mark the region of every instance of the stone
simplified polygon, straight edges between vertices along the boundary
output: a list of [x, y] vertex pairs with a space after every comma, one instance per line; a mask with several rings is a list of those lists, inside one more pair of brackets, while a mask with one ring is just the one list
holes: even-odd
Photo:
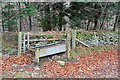
[[64, 66], [65, 64], [65, 62], [63, 61], [57, 61], [57, 62], [60, 66]]

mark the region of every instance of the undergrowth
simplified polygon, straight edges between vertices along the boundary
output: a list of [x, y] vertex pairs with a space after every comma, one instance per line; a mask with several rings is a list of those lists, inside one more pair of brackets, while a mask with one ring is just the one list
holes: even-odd
[[71, 58], [76, 58], [78, 56], [84, 56], [89, 55], [94, 53], [98, 53], [98, 54], [102, 52], [103, 51], [105, 51], [117, 49], [117, 46], [109, 45], [106, 45], [102, 46], [96, 46], [88, 48], [86, 47], [84, 47], [80, 46], [82, 47], [78, 47], [75, 49], [76, 50], [72, 52], [71, 50]]

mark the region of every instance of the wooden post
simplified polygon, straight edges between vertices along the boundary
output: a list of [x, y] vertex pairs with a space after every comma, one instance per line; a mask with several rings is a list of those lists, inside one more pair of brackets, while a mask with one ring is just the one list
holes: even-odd
[[2, 32], [0, 32], [0, 59], [2, 59]]
[[19, 32], [18, 35], [18, 56], [20, 56], [22, 51], [22, 32]]
[[66, 46], [68, 58], [70, 58], [71, 45], [71, 33], [70, 28], [66, 28], [67, 38], [66, 42]]
[[35, 54], [35, 58], [37, 62], [38, 64], [39, 62], [39, 57], [40, 49], [37, 48]]
[[23, 37], [23, 50], [24, 54], [26, 50], [25, 42], [26, 44], [26, 34], [24, 32]]
[[76, 30], [73, 29], [72, 32], [72, 50], [75, 50], [76, 45], [75, 40], [76, 42]]
[[29, 32], [27, 32], [27, 48], [29, 48], [29, 43], [30, 37], [29, 36]]

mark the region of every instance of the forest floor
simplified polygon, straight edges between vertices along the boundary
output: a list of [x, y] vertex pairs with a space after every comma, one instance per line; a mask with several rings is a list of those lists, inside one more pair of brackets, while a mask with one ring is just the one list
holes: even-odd
[[[4, 38], [3, 43], [4, 47], [5, 46], [3, 50], [3, 55], [1, 59], [0, 57], [0, 75], [1, 73], [0, 78], [116, 78], [120, 77], [119, 75], [118, 77], [118, 72], [120, 71], [119, 67], [118, 69], [119, 63], [118, 46], [112, 46], [112, 48], [108, 49], [106, 49], [102, 51], [100, 47], [94, 48], [93, 51], [89, 50], [91, 48], [85, 48], [83, 47], [77, 48], [77, 55], [75, 56], [71, 59], [67, 59], [67, 57], [66, 53], [62, 53], [60, 54], [47, 57], [40, 59], [40, 63], [38, 64], [37, 64], [34, 62], [33, 61], [34, 57], [33, 52], [29, 52], [29, 54], [24, 54], [18, 57], [17, 55], [9, 54], [7, 54], [6, 49], [9, 45], [10, 48], [17, 49], [17, 41], [16, 43], [17, 36], [13, 37], [12, 36], [16, 33], [10, 34], [12, 33], [7, 33], [2, 37]], [[58, 60], [66, 62], [64, 66], [62, 66], [56, 61], [60, 61]], [[104, 46], [104, 48], [109, 48], [111, 45], [108, 46]], [[101, 50], [99, 51], [94, 51], [96, 50]], [[8, 37], [5, 37], [6, 36]], [[85, 55], [82, 55], [83, 54]]]
[[41, 60], [39, 65], [36, 65], [36, 64], [32, 62], [32, 54], [24, 54], [18, 57], [14, 55], [10, 56], [7, 55], [7, 56], [4, 55], [0, 61], [2, 64], [1, 63], [2, 69], [2, 73], [1, 71], [2, 76], [0, 77], [7, 78], [118, 78], [118, 70], [119, 72], [118, 64], [119, 60], [118, 59], [118, 51], [117, 49], [113, 49], [115, 50], [103, 51], [100, 53], [93, 53], [89, 55], [76, 57], [76, 60], [72, 61], [65, 61], [65, 65], [63, 66], [59, 65], [57, 62], [57, 57], [65, 57], [65, 54], [61, 54], [57, 56], [55, 55], [48, 59], [49, 58], [41, 59]]

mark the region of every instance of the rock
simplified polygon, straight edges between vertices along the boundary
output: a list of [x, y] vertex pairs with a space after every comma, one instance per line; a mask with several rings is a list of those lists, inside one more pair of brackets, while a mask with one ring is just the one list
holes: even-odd
[[65, 62], [63, 61], [57, 61], [57, 62], [60, 66], [64, 66], [65, 64]]
[[33, 68], [36, 70], [40, 70], [40, 68], [38, 67]]
[[12, 67], [18, 67], [18, 65], [17, 64], [13, 64]]
[[11, 56], [8, 54], [4, 54], [6, 55], [2, 55], [3, 60], [4, 59], [7, 59]]
[[38, 75], [38, 73], [32, 73], [32, 77], [34, 77]]
[[79, 72], [85, 72], [83, 70], [79, 69]]
[[23, 67], [27, 66], [27, 64], [23, 64], [23, 65], [20, 66]]
[[24, 69], [20, 69], [21, 72], [25, 70]]
[[18, 72], [14, 77], [15, 78], [23, 78], [22, 72]]

